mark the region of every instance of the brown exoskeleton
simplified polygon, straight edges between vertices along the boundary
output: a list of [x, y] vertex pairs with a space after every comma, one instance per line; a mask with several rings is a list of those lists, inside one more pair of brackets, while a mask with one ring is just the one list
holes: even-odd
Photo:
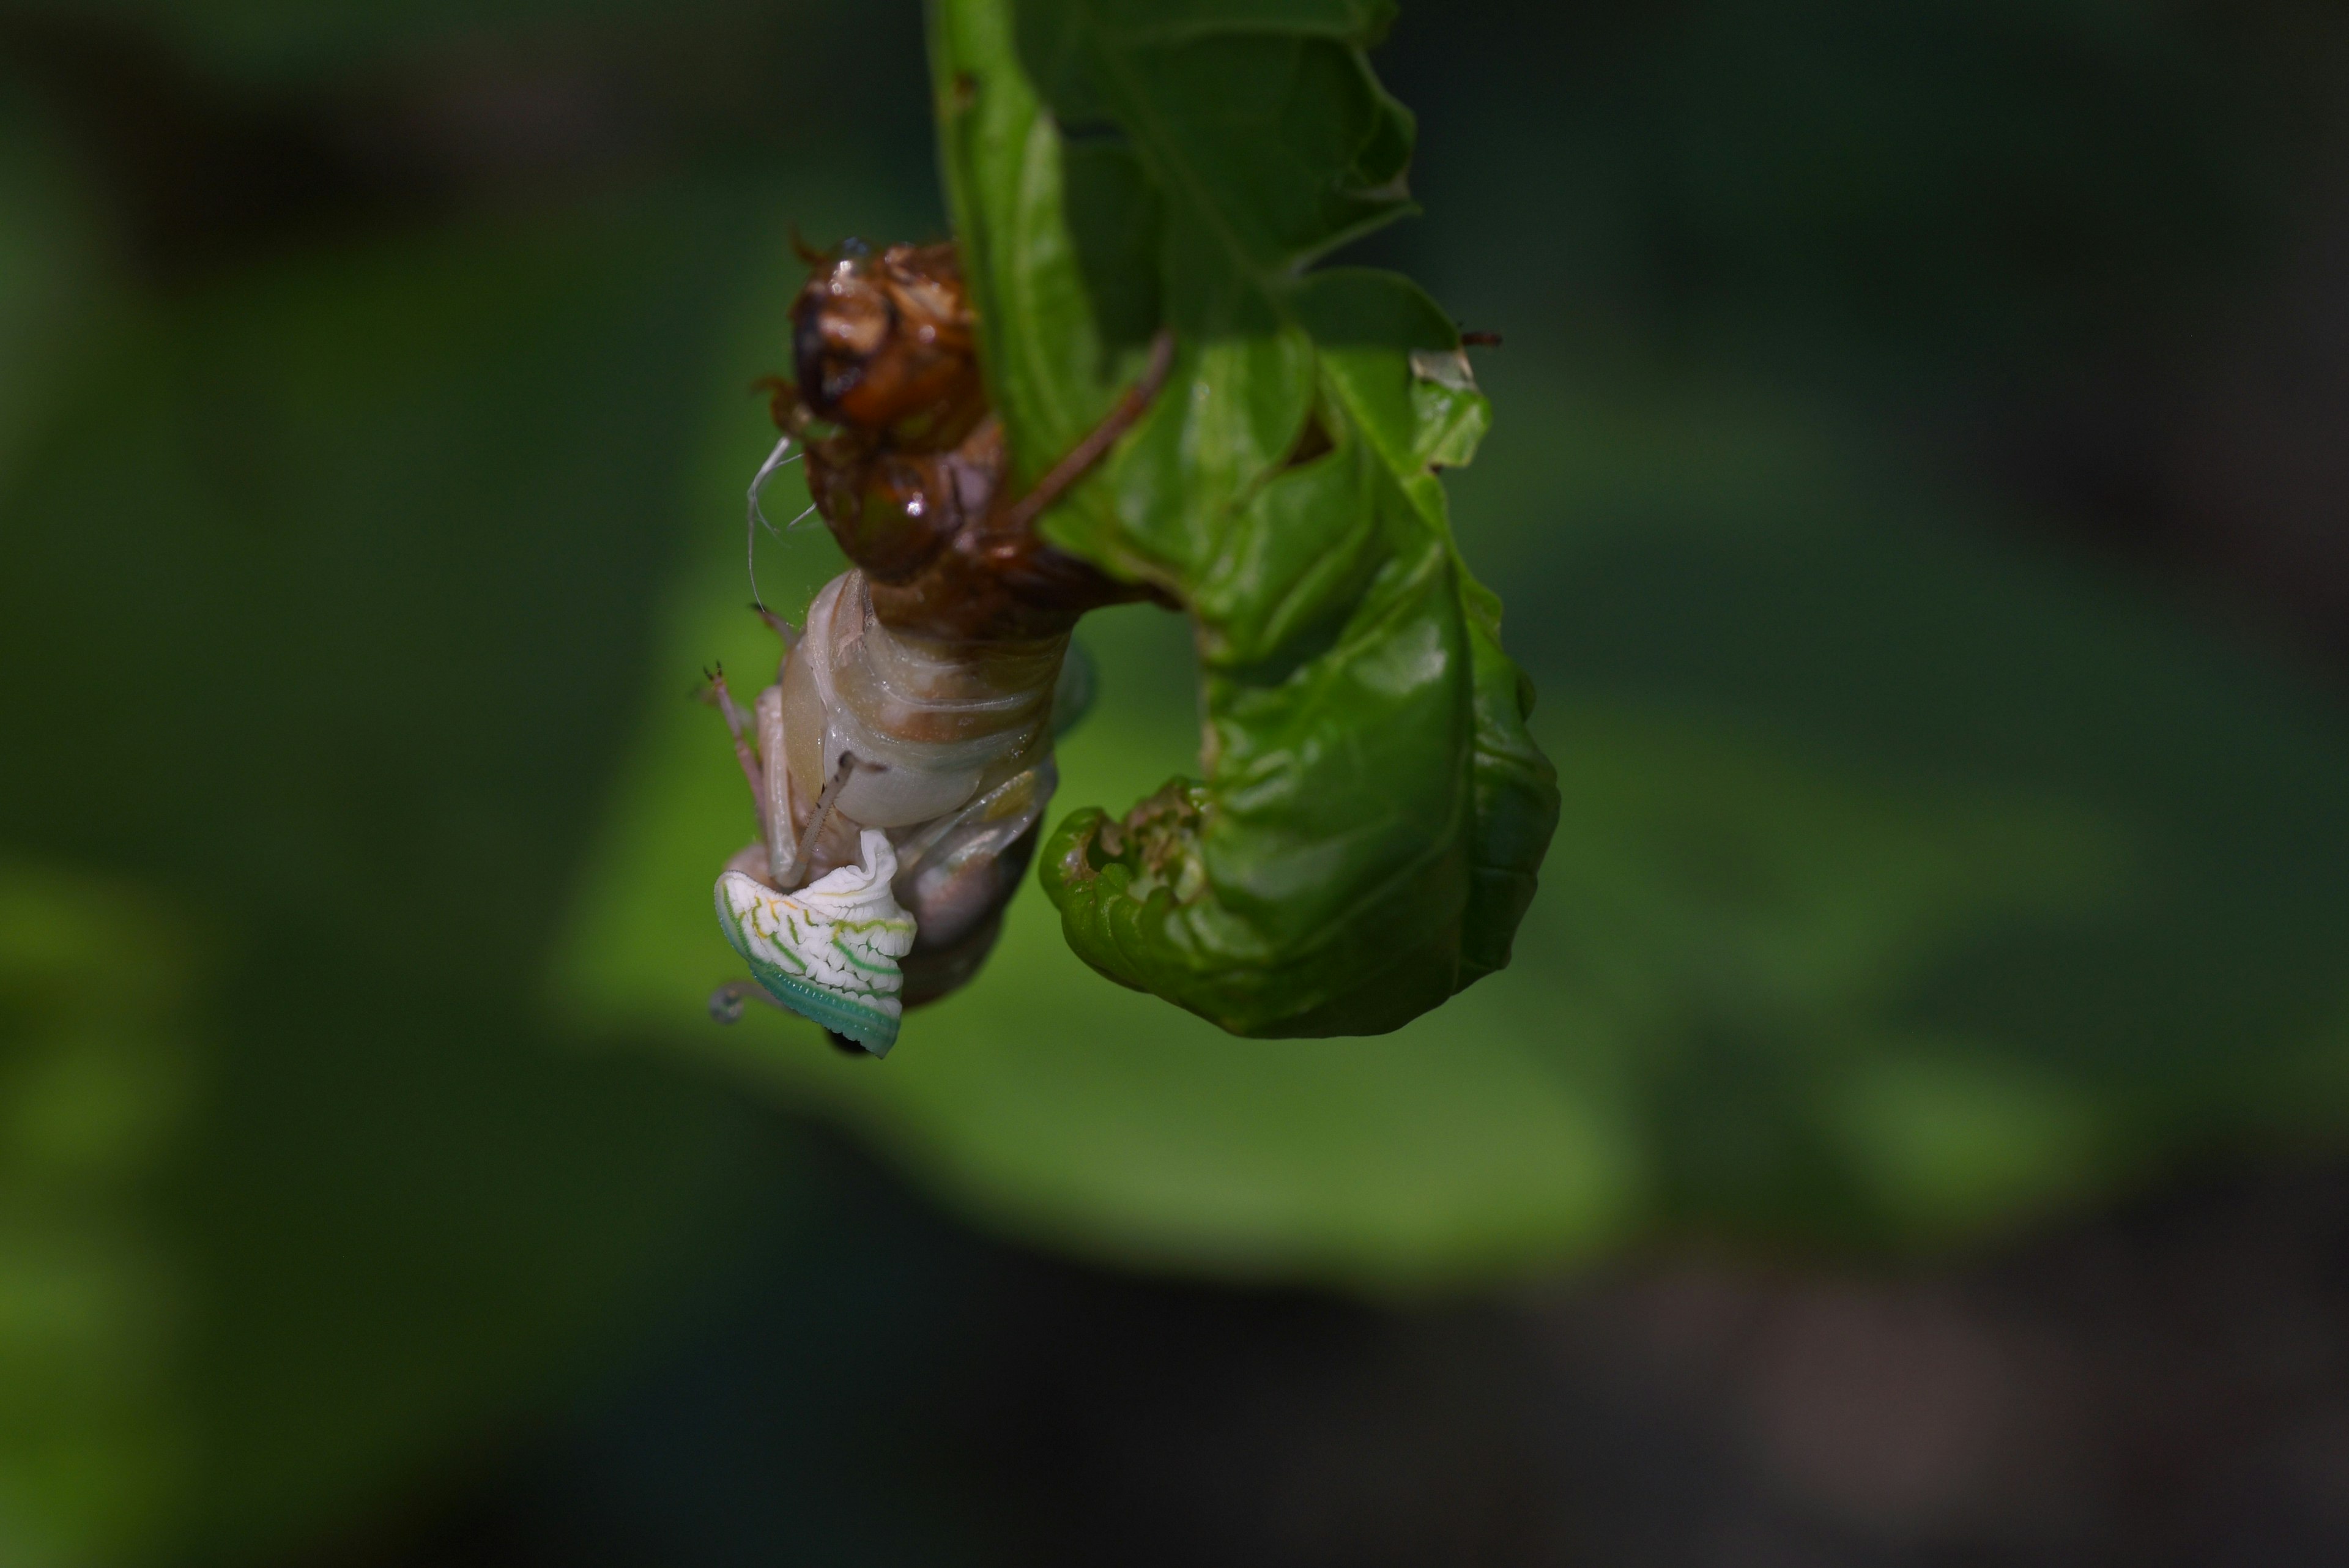
[[[770, 996], [882, 1054], [895, 1038], [900, 1008], [945, 995], [973, 975], [998, 935], [1003, 909], [1033, 852], [1042, 812], [1055, 786], [1051, 720], [1070, 630], [1085, 610], [1148, 595], [1043, 542], [1032, 524], [1139, 417], [1172, 365], [1172, 338], [1161, 335], [1143, 377], [1106, 420], [1022, 497], [1006, 494], [1007, 452], [981, 378], [972, 315], [953, 245], [893, 246], [876, 255], [854, 244], [823, 256], [792, 307], [794, 379], [771, 379], [774, 421], [803, 452], [813, 504], [854, 566], [816, 595], [801, 632], [769, 616], [788, 647], [778, 678], [746, 712], [716, 677], [709, 693], [726, 717], [759, 808], [761, 839], [731, 858], [718, 888], [721, 922]], [[911, 952], [840, 951], [886, 927], [895, 909], [913, 918]]]

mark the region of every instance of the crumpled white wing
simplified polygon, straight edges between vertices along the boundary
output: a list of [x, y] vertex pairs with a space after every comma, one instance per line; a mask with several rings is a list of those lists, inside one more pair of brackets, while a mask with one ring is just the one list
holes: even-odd
[[860, 837], [861, 864], [840, 867], [804, 888], [785, 895], [735, 869], [722, 873], [714, 889], [718, 917], [730, 944], [745, 960], [763, 990], [782, 1005], [884, 1055], [894, 1044], [899, 1030], [903, 978], [899, 961], [913, 949], [917, 927], [890, 892], [898, 864], [885, 833], [868, 827]]

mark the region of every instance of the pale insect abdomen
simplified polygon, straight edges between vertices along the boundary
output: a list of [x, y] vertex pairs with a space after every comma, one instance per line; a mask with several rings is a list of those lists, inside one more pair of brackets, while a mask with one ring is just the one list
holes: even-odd
[[[953, 643], [891, 629], [875, 616], [863, 573], [848, 571], [820, 591], [774, 684], [761, 692], [753, 707], [763, 836], [729, 861], [718, 891], [727, 933], [771, 996], [885, 1054], [904, 1006], [946, 993], [975, 972], [999, 931], [1000, 913], [1033, 852], [1035, 830], [1058, 783], [1050, 753], [1055, 691], [1069, 640], [1066, 635], [1009, 643]], [[792, 893], [834, 887], [859, 889], [858, 919], [866, 924], [906, 919], [917, 936], [896, 952], [858, 951], [843, 974], [835, 949], [857, 938], [821, 907]], [[778, 989], [778, 968], [794, 982]]]

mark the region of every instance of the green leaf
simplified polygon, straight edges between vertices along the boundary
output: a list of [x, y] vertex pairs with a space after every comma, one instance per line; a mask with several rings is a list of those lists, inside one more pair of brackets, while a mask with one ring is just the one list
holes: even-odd
[[[530, 981], [556, 937], [572, 861], [623, 734], [605, 694], [635, 669], [704, 400], [720, 379], [738, 408], [749, 372], [718, 366], [717, 306], [763, 262], [737, 244], [748, 200], [616, 201], [596, 211], [299, 250], [114, 313], [81, 340], [68, 389], [1, 483], [0, 730], [32, 738], [0, 770], [0, 817], [57, 885], [0, 882], [0, 970], [29, 970], [38, 1002], [0, 1056], [0, 1164], [37, 1142], [58, 1159], [114, 1160], [39, 1191], [0, 1171], [0, 1319], [77, 1289], [72, 1355], [43, 1350], [43, 1382], [0, 1374], [0, 1490], [39, 1467], [34, 1510], [0, 1496], [0, 1543], [38, 1526], [61, 1563], [270, 1556], [490, 1440], [606, 1355], [612, 1340], [790, 1185], [789, 1147], [756, 1111], [666, 1061], [566, 1051]], [[125, 1070], [161, 1096], [182, 1067], [192, 1092], [144, 1112], [115, 1092]]]
[[1472, 579], [1454, 547], [1436, 466], [1466, 462], [1488, 417], [1453, 325], [1410, 281], [1383, 272], [1303, 270], [1318, 256], [1404, 213], [1411, 117], [1380, 88], [1363, 57], [1391, 10], [1360, 4], [1127, 5], [1077, 0], [940, 0], [931, 17], [948, 194], [981, 322], [983, 356], [1019, 471], [1030, 478], [1081, 439], [1112, 404], [1152, 330], [1170, 327], [1179, 348], [1170, 382], [1118, 452], [1040, 525], [1054, 544], [1175, 596], [1191, 614], [1203, 667], [1205, 783], [1170, 785], [1119, 825], [1095, 808], [1070, 817], [1044, 847], [1040, 870], [1072, 949], [1102, 972], [1251, 1036], [1374, 1033], [1394, 1029], [1505, 963], [1557, 811], [1554, 775], [1525, 727], [1531, 687], [1499, 649], [1498, 601]]

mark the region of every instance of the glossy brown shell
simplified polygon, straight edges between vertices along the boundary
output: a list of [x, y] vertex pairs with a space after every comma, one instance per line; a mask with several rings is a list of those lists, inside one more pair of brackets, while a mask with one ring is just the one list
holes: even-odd
[[1004, 493], [1009, 464], [999, 425], [989, 411], [978, 359], [976, 329], [953, 244], [893, 245], [876, 255], [857, 246], [819, 258], [792, 308], [794, 383], [776, 382], [776, 423], [803, 442], [812, 500], [844, 551], [872, 583], [875, 611], [892, 628], [938, 637], [988, 640], [1050, 636], [1067, 630], [1084, 610], [1147, 596], [1044, 544]]

